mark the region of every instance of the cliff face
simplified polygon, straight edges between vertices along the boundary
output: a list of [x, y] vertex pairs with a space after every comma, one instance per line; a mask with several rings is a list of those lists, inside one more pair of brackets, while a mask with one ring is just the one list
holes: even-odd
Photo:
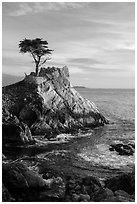
[[[9, 123], [11, 130], [13, 124], [20, 127], [18, 133], [20, 141], [27, 142], [32, 140], [31, 133], [36, 135], [41, 135], [45, 134], [48, 138], [53, 133], [68, 132], [71, 130], [75, 130], [79, 128], [89, 127], [93, 127], [103, 125], [109, 122], [100, 113], [96, 107], [93, 103], [81, 97], [81, 96], [71, 85], [69, 79], [69, 72], [67, 67], [59, 68], [51, 67], [53, 68], [41, 69], [38, 77], [35, 77], [33, 73], [27, 76], [26, 76], [24, 80], [17, 83], [9, 86], [3, 87], [3, 138], [7, 139], [12, 137], [13, 133], [10, 136], [10, 130], [8, 133]], [[30, 134], [29, 128], [31, 130]]]

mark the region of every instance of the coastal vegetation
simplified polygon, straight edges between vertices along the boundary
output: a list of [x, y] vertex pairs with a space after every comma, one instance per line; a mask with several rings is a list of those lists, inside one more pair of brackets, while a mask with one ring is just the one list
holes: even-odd
[[20, 52], [23, 53], [27, 53], [31, 54], [32, 57], [34, 61], [36, 67], [35, 70], [36, 76], [38, 76], [39, 68], [47, 62], [45, 61], [52, 59], [48, 56], [51, 55], [53, 50], [49, 49], [48, 48], [48, 42], [46, 40], [42, 40], [41, 38], [32, 39], [31, 41], [31, 39], [27, 39], [25, 38], [24, 40], [20, 41], [19, 46]]

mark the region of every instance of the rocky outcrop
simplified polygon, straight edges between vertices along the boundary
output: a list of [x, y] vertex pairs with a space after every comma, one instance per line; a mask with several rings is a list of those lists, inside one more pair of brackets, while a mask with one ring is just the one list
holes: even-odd
[[[63, 69], [53, 67], [51, 68], [41, 68], [40, 72], [37, 78], [34, 73], [29, 74], [31, 75], [26, 76], [24, 80], [12, 85], [4, 87], [2, 92], [3, 98], [3, 108], [4, 112], [3, 117], [3, 140], [12, 140], [11, 137], [13, 137], [13, 141], [18, 140], [22, 141], [24, 143], [32, 141], [31, 133], [34, 135], [43, 135], [52, 137], [53, 134], [78, 130], [79, 128], [90, 127], [90, 128], [98, 126], [103, 125], [108, 122], [102, 114], [101, 114], [93, 103], [81, 97], [81, 96], [71, 85], [69, 79], [69, 72], [67, 67], [61, 68]], [[5, 113], [8, 113], [8, 116], [5, 116]], [[29, 128], [31, 131], [30, 133]]]
[[58, 177], [55, 177], [45, 179], [41, 177], [43, 176], [33, 170], [30, 170], [27, 166], [27, 165], [19, 161], [15, 161], [17, 162], [12, 162], [4, 163], [3, 166], [3, 190], [3, 201], [38, 201], [36, 200], [44, 201], [50, 199], [51, 199], [55, 200], [64, 198], [65, 194], [65, 184], [62, 178], [57, 176]]
[[3, 164], [3, 181], [6, 187], [7, 186], [10, 191], [17, 190], [22, 189], [20, 190], [24, 189], [37, 188], [35, 189], [43, 188], [45, 184], [44, 180], [34, 172], [29, 170], [25, 165], [20, 162], [15, 162], [17, 163], [7, 163]]
[[106, 187], [111, 189], [114, 193], [115, 192], [119, 190], [120, 190], [124, 191], [131, 195], [133, 195], [135, 192], [135, 173], [134, 171], [131, 173], [123, 173], [122, 175], [118, 175], [118, 176], [107, 179], [105, 182]]
[[99, 178], [92, 176], [80, 175], [79, 173], [75, 174], [68, 175], [67, 172], [64, 175], [59, 172], [55, 172], [51, 170], [49, 174], [49, 169], [45, 169], [44, 172], [37, 171], [33, 165], [34, 168], [30, 168], [32, 163], [34, 165], [33, 161], [26, 163], [22, 160], [23, 161], [18, 161], [6, 163], [3, 164], [3, 201], [29, 202], [46, 202], [50, 201], [61, 202], [61, 201], [66, 202], [134, 202], [135, 198], [135, 192], [134, 173], [119, 175], [118, 177], [114, 177], [100, 182]]
[[118, 144], [113, 144], [109, 145], [112, 146], [108, 149], [111, 151], [115, 151], [120, 155], [125, 155], [130, 156], [134, 154], [135, 152], [135, 144], [131, 143], [125, 144], [120, 143]]
[[28, 126], [24, 123], [18, 120], [17, 116], [11, 114], [5, 109], [3, 109], [3, 121], [2, 130], [3, 136], [2, 140], [3, 144], [11, 144], [18, 145], [28, 143], [34, 143], [34, 141], [32, 137], [31, 132]]

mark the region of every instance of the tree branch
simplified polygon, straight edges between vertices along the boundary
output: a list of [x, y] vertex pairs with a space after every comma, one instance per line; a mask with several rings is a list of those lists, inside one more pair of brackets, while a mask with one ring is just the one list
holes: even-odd
[[45, 58], [47, 59], [43, 60], [44, 61], [40, 63], [40, 66], [44, 64], [45, 63], [47, 62], [45, 61], [52, 59], [50, 58]]
[[30, 50], [30, 51], [35, 62], [36, 63], [37, 63], [37, 59], [36, 59], [34, 54], [32, 50]]

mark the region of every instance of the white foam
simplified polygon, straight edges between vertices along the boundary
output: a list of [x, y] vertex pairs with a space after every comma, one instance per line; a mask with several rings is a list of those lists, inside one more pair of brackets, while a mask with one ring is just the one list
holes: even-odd
[[106, 167], [107, 166], [111, 168], [125, 168], [129, 166], [134, 164], [135, 159], [134, 155], [132, 156], [122, 156], [118, 154], [118, 153], [114, 151], [110, 151], [108, 146], [104, 144], [103, 144], [96, 145], [96, 149], [95, 147], [91, 152], [91, 149], [85, 148], [82, 149], [81, 153], [80, 153], [77, 155], [86, 161], [91, 162], [93, 163], [91, 164], [101, 165]]

